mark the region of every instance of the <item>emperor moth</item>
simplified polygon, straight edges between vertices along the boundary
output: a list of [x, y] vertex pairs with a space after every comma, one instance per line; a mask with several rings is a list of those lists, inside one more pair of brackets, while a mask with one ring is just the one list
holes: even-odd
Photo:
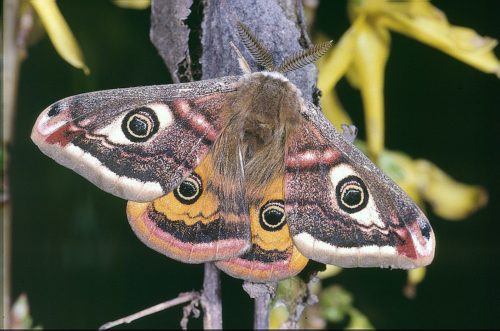
[[408, 269], [428, 265], [434, 257], [435, 238], [430, 223], [421, 211], [406, 194], [324, 118], [317, 107], [305, 101], [297, 88], [284, 74], [315, 61], [330, 47], [327, 43], [292, 55], [277, 66], [268, 51], [262, 47], [247, 27], [240, 23], [239, 30], [243, 42], [264, 71], [195, 82], [101, 91], [73, 96], [54, 103], [42, 112], [35, 123], [31, 137], [40, 150], [61, 164], [72, 169], [105, 191], [128, 200], [127, 215], [133, 230], [146, 245], [163, 254], [187, 263], [215, 261], [217, 266], [232, 276], [253, 281], [272, 281], [295, 275], [303, 269], [309, 259], [343, 267], [387, 267]]

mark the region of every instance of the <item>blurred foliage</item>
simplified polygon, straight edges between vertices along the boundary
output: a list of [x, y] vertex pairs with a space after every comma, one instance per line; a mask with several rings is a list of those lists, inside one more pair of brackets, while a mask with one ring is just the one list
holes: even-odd
[[[449, 220], [463, 220], [478, 209], [486, 205], [488, 198], [487, 192], [482, 187], [464, 184], [454, 180], [435, 165], [429, 161], [425, 160], [414, 160], [407, 155], [401, 152], [396, 152], [384, 149], [380, 155], [378, 164], [380, 168], [400, 186], [421, 208], [425, 210], [425, 202], [430, 204], [434, 213], [443, 218]], [[366, 153], [366, 145], [360, 141], [356, 141], [356, 146]]]
[[[281, 328], [284, 324], [290, 327], [297, 323], [302, 311], [304, 307], [304, 301], [308, 294], [308, 290], [306, 285], [299, 277], [292, 277], [287, 279], [280, 281], [276, 290], [276, 293], [270, 306], [269, 325], [269, 329], [276, 329]], [[285, 323], [289, 323], [289, 321], [292, 321], [292, 325]]]
[[325, 270], [318, 273], [318, 278], [321, 279], [325, 279], [334, 276], [338, 275], [342, 270], [342, 268], [332, 265], [326, 265], [326, 269]]
[[71, 30], [56, 4], [55, 0], [30, 0], [30, 4], [32, 5], [41, 21], [51, 41], [59, 55], [70, 64], [76, 68], [82, 69], [86, 75], [90, 74], [90, 71], [85, 63], [82, 52]]
[[[384, 148], [384, 103], [383, 98], [385, 69], [390, 50], [390, 30], [395, 31], [406, 35], [438, 49], [484, 72], [497, 74], [500, 78], [500, 63], [492, 51], [498, 42], [494, 39], [480, 36], [472, 29], [450, 25], [444, 13], [425, 0], [392, 1], [388, 0], [349, 0], [348, 11], [352, 24], [332, 49], [329, 56], [325, 57], [319, 64], [318, 86], [325, 94], [334, 93], [333, 88], [345, 74], [352, 86], [360, 90], [362, 95], [367, 135], [367, 152], [375, 162]], [[342, 108], [329, 97], [322, 103], [323, 109], [328, 118], [338, 125], [342, 124], [346, 117]], [[326, 38], [319, 35], [320, 40]]]
[[426, 270], [425, 266], [420, 268], [412, 269], [407, 272], [407, 283], [403, 291], [404, 295], [408, 298], [410, 299], [414, 299], [416, 295], [416, 286], [421, 282], [424, 280], [427, 268]]
[[34, 326], [32, 318], [30, 314], [30, 309], [27, 295], [23, 292], [17, 299], [14, 303], [11, 310], [11, 323], [10, 327], [13, 329], [31, 329], [40, 330], [43, 328], [40, 326]]
[[[86, 75], [90, 75], [90, 70], [85, 62], [83, 54], [77, 41], [64, 17], [58, 7], [55, 0], [29, 0], [30, 5], [34, 8], [43, 27], [47, 33], [58, 54], [71, 65], [82, 70]], [[150, 0], [111, 0], [115, 5], [122, 8], [143, 10], [141, 9], [147, 9], [150, 5]]]
[[321, 308], [320, 311], [323, 318], [330, 322], [336, 323], [340, 323], [347, 318], [350, 319], [345, 329], [373, 329], [373, 327], [366, 317], [366, 316], [353, 306], [353, 298], [351, 294], [346, 291], [339, 285], [333, 285], [321, 290], [319, 295], [320, 299], [319, 304]]
[[323, 289], [321, 283], [318, 278], [313, 277], [307, 284], [298, 277], [293, 277], [279, 282], [279, 284], [276, 295], [271, 304], [270, 310], [269, 325], [270, 329], [280, 329], [278, 328], [322, 329], [326, 327], [326, 322], [330, 322], [337, 326], [342, 325], [347, 329], [373, 329], [372, 325], [366, 316], [358, 309], [353, 304], [353, 296], [340, 285], [333, 285]]
[[0, 189], [0, 203], [3, 204], [5, 200], [6, 197], [4, 197], [4, 188], [5, 190], [4, 183], [4, 160], [5, 162], [4, 155], [5, 151], [3, 145], [0, 149], [0, 181], [2, 182], [2, 186]]
[[112, 0], [115, 5], [119, 7], [130, 9], [135, 9], [139, 10], [146, 9], [150, 7], [151, 1], [149, 0]]

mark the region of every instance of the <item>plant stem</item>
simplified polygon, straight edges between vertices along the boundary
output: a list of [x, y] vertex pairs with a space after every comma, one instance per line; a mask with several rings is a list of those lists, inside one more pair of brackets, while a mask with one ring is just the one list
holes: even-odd
[[179, 294], [178, 297], [161, 303], [138, 312], [120, 319], [103, 324], [98, 330], [104, 330], [109, 329], [116, 326], [124, 324], [128, 324], [136, 320], [141, 318], [172, 307], [181, 304], [199, 299], [199, 292], [194, 292], [183, 293]]
[[271, 301], [271, 297], [269, 293], [255, 298], [254, 323], [254, 329], [258, 330], [269, 329], [269, 306]]
[[8, 171], [9, 157], [8, 152], [13, 136], [13, 126], [16, 100], [20, 61], [19, 50], [16, 42], [18, 23], [18, 17], [20, 2], [17, 0], [5, 0], [3, 9], [4, 15], [3, 64], [3, 105], [3, 151], [4, 155], [3, 174], [4, 175], [2, 205], [3, 219], [2, 229], [3, 251], [3, 262], [2, 283], [3, 289], [2, 308], [3, 328], [8, 329], [10, 325], [11, 283], [11, 206], [9, 194], [9, 180]]
[[222, 305], [221, 296], [220, 273], [214, 263], [210, 262], [204, 264], [204, 270], [203, 293], [201, 298], [201, 302], [204, 313], [204, 319], [203, 323], [204, 329], [222, 329]]

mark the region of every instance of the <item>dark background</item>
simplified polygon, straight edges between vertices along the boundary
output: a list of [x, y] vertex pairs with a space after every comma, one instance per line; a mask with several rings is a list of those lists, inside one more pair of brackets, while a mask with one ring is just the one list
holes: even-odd
[[[149, 40], [149, 10], [139, 11], [119, 9], [107, 1], [58, 1], [59, 5], [81, 46], [92, 73], [89, 77], [71, 67], [58, 56], [47, 38], [30, 48], [28, 57], [22, 66], [19, 88], [15, 142], [11, 150], [11, 183], [13, 210], [13, 299], [23, 292], [28, 294], [34, 321], [46, 328], [95, 328], [104, 323], [174, 297], [180, 292], [201, 288], [204, 266], [185, 264], [166, 258], [143, 245], [134, 235], [126, 220], [124, 201], [101, 191], [81, 177], [44, 156], [28, 138], [38, 113], [52, 102], [71, 95], [89, 91], [132, 86], [170, 83], [169, 73]], [[482, 73], [436, 50], [400, 35], [392, 34], [392, 45], [386, 79], [386, 144], [388, 148], [403, 151], [416, 158], [428, 158], [459, 181], [484, 186], [490, 195], [489, 205], [461, 222], [450, 222], [428, 213], [437, 237], [436, 256], [414, 300], [406, 299], [401, 293], [407, 278], [405, 272], [375, 269], [351, 269], [325, 281], [324, 285], [339, 283], [354, 295], [356, 305], [377, 328], [500, 328], [500, 262], [499, 178], [499, 80], [494, 75]], [[500, 1], [433, 1], [435, 5], [446, 13], [451, 23], [473, 28], [483, 35], [500, 38], [498, 19]], [[222, 275], [224, 327], [252, 327], [253, 303], [241, 287], [242, 281]], [[318, 12], [317, 27], [337, 40], [349, 26], [344, 1], [322, 1]], [[178, 307], [140, 320], [127, 327], [177, 328], [183, 311]], [[342, 102], [360, 128], [363, 139], [362, 108], [358, 93], [343, 80], [338, 88]], [[189, 325], [201, 327], [201, 321], [191, 320]]]

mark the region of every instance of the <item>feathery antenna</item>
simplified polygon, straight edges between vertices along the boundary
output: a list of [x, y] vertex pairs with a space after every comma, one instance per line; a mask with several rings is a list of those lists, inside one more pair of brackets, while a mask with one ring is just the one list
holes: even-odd
[[311, 48], [300, 51], [286, 58], [278, 68], [274, 69], [279, 72], [284, 73], [298, 69], [303, 67], [315, 61], [325, 54], [332, 45], [333, 41], [328, 41], [315, 45]]
[[271, 54], [262, 44], [250, 30], [247, 26], [240, 22], [238, 22], [237, 29], [242, 42], [256, 61], [256, 62], [267, 70], [271, 72], [274, 68], [273, 58]]

